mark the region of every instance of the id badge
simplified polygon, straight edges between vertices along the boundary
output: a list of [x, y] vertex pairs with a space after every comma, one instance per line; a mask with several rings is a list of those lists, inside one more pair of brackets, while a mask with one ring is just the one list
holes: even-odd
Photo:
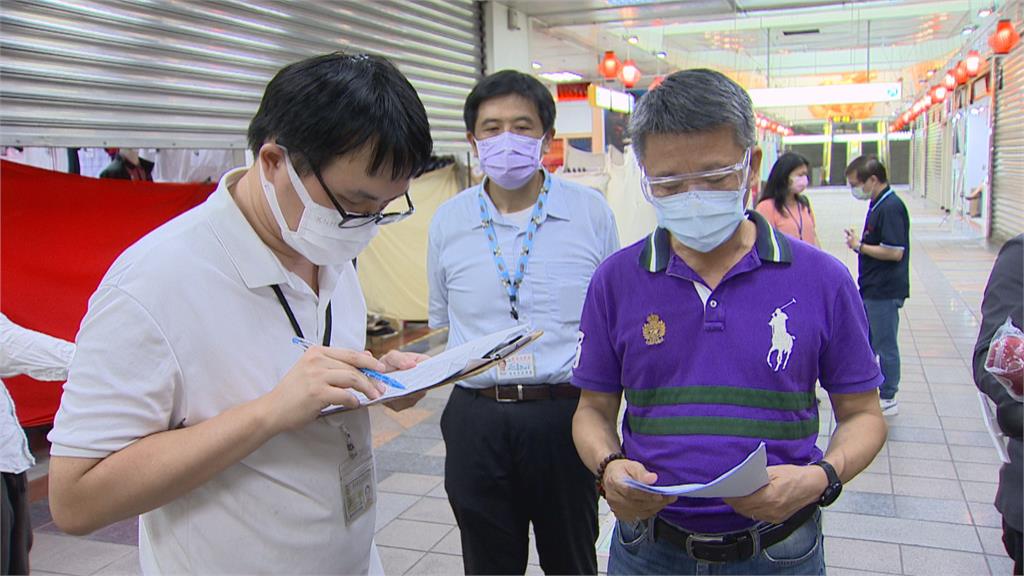
[[341, 465], [340, 476], [346, 526], [350, 526], [359, 518], [374, 506], [376, 499], [376, 488], [373, 458], [369, 454], [352, 459]]
[[499, 381], [532, 378], [535, 376], [535, 363], [533, 353], [518, 353], [508, 357], [497, 366], [497, 377]]

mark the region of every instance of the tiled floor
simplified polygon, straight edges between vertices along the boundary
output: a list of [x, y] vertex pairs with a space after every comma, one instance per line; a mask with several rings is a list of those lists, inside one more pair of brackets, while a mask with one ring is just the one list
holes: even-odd
[[[982, 293], [995, 254], [962, 223], [942, 221], [937, 207], [904, 195], [912, 214], [912, 296], [903, 309], [900, 340], [903, 369], [899, 415], [891, 418], [889, 442], [869, 469], [847, 486], [841, 498], [825, 514], [826, 560], [831, 576], [847, 574], [1009, 574], [1012, 568], [1001, 547], [1000, 517], [991, 504], [996, 490], [998, 461], [979, 414], [970, 368]], [[443, 484], [444, 447], [438, 425], [448, 390], [434, 390], [415, 408], [396, 414], [380, 407], [373, 412], [380, 494], [376, 537], [387, 574], [461, 574], [459, 533], [446, 500]], [[138, 572], [136, 522], [124, 522], [82, 539], [61, 535], [50, 521], [44, 500], [33, 505], [37, 541], [31, 556], [37, 574], [122, 574]], [[843, 245], [842, 227], [860, 228], [867, 205], [853, 201], [845, 190], [814, 190], [809, 193], [814, 203], [823, 247], [855, 270], [855, 256]], [[606, 554], [610, 516], [602, 500], [602, 531], [598, 550]], [[819, 443], [826, 446], [833, 425], [826, 411]], [[540, 573], [535, 552], [531, 556], [529, 573]]]

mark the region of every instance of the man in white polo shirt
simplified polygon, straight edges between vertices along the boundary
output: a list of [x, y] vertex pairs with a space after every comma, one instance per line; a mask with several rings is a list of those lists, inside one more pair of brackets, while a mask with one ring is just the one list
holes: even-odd
[[[373, 237], [377, 225], [395, 221], [412, 212], [408, 183], [429, 157], [432, 145], [425, 109], [412, 86], [391, 63], [377, 56], [333, 54], [308, 59], [285, 67], [270, 82], [248, 132], [255, 165], [227, 173], [208, 201], [144, 237], [117, 258], [91, 299], [77, 339], [78, 347], [52, 434], [49, 501], [57, 526], [76, 535], [140, 513], [140, 556], [144, 573], [241, 573], [350, 574], [382, 572], [373, 545], [375, 487], [368, 411], [354, 410], [319, 418], [320, 410], [330, 404], [356, 405], [351, 388], [377, 398], [383, 385], [369, 381], [357, 368], [388, 370], [411, 367], [421, 356], [393, 352], [378, 360], [365, 352], [365, 305], [351, 261]], [[317, 344], [305, 352], [291, 341], [297, 336]]]

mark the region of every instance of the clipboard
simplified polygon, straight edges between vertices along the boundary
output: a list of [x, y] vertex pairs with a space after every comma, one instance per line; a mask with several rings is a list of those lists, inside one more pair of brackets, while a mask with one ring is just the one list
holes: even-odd
[[504, 339], [478, 357], [470, 358], [460, 370], [427, 383], [419, 383], [412, 385], [402, 380], [402, 373], [414, 370], [396, 372], [387, 374], [400, 382], [407, 385], [407, 389], [388, 388], [384, 395], [371, 401], [359, 392], [352, 391], [360, 401], [359, 408], [348, 408], [338, 405], [331, 405], [321, 411], [321, 416], [362, 408], [386, 402], [409, 395], [431, 390], [442, 386], [449, 385], [485, 372], [543, 336], [543, 330], [535, 330], [531, 332], [517, 332]]
[[443, 385], [455, 383], [480, 374], [495, 366], [525, 347], [540, 338], [543, 334], [543, 330], [536, 330], [530, 333], [518, 335], [503, 342], [488, 352], [478, 361], [469, 363], [464, 370], [437, 384], [423, 389], [428, 390]]

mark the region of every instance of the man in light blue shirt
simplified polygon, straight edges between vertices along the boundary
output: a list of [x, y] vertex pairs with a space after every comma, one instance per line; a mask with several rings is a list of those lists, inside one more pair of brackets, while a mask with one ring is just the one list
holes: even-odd
[[547, 574], [596, 574], [597, 498], [593, 476], [581, 462], [572, 441], [571, 424], [580, 393], [568, 383], [577, 345], [579, 319], [590, 278], [599, 263], [619, 248], [616, 226], [610, 209], [598, 192], [554, 177], [541, 168], [540, 161], [554, 134], [555, 105], [550, 92], [533, 77], [508, 70], [484, 78], [469, 95], [464, 108], [467, 136], [487, 177], [482, 184], [465, 190], [439, 208], [430, 227], [428, 258], [431, 327], [449, 327], [449, 347], [522, 323], [544, 331], [544, 337], [497, 368], [460, 384], [453, 391], [440, 423], [446, 446], [445, 488], [461, 531], [464, 566], [467, 574], [525, 573], [529, 547], [528, 524], [533, 523], [541, 566]]

